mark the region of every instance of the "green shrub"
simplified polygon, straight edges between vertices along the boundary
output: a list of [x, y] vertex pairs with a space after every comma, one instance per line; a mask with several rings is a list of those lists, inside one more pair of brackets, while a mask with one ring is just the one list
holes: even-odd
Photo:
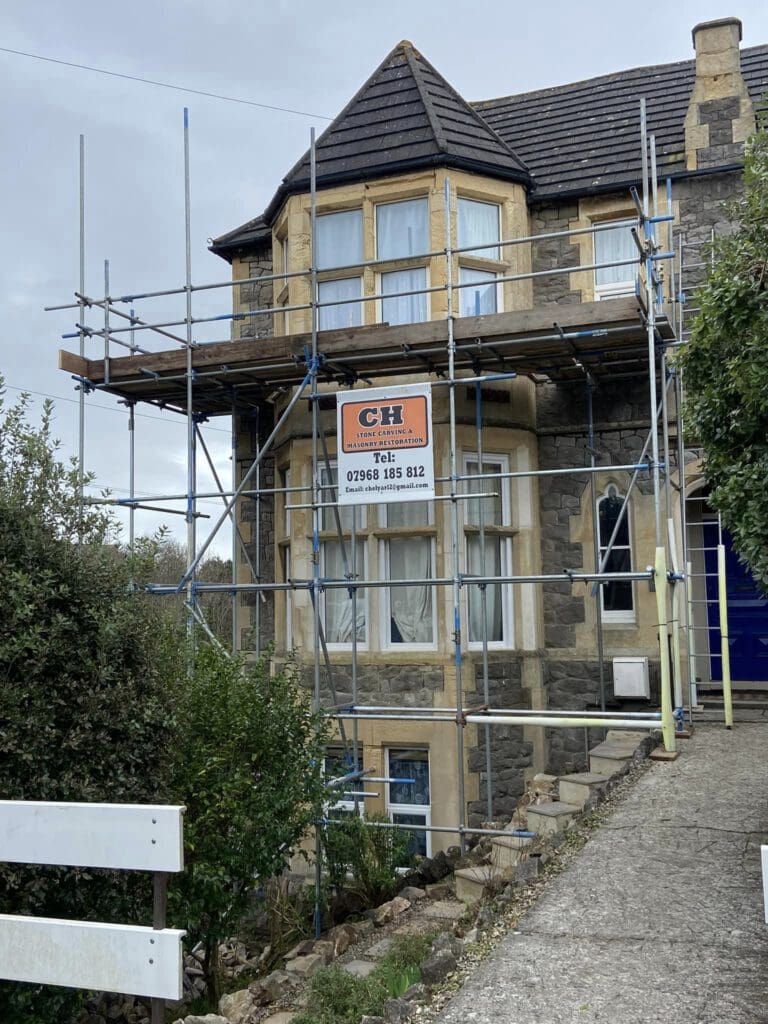
[[389, 818], [379, 814], [366, 814], [365, 819], [350, 814], [338, 823], [328, 824], [322, 829], [322, 844], [330, 885], [338, 892], [345, 888], [359, 895], [367, 907], [373, 907], [390, 898], [396, 893], [400, 883], [398, 869], [409, 864], [410, 832], [384, 827], [378, 827], [377, 823], [389, 823]]

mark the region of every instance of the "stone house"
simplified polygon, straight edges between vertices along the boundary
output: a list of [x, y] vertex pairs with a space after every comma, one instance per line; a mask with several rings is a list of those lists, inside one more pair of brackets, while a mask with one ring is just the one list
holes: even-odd
[[[316, 237], [318, 349], [326, 355], [316, 401], [320, 439], [313, 430], [313, 401], [296, 401], [295, 372], [252, 383], [245, 369], [275, 353], [298, 364], [311, 335], [313, 241], [309, 152], [287, 173], [263, 214], [214, 240], [211, 249], [233, 267], [236, 321], [232, 342], [206, 357], [210, 365], [244, 369], [234, 379], [253, 400], [238, 417], [238, 463], [244, 473], [280, 415], [295, 402], [259, 473], [265, 494], [239, 504], [240, 529], [249, 544], [238, 579], [278, 584], [279, 589], [242, 594], [237, 624], [243, 647], [273, 643], [276, 660], [295, 648], [312, 684], [316, 618], [322, 628], [320, 691], [327, 704], [455, 710], [460, 671], [463, 704], [526, 709], [648, 706], [617, 701], [613, 676], [614, 658], [647, 659], [651, 705], [658, 701], [660, 652], [656, 601], [648, 580], [618, 580], [596, 588], [561, 577], [599, 565], [650, 430], [646, 309], [638, 291], [637, 210], [629, 189], [641, 187], [640, 98], [645, 100], [648, 130], [655, 138], [659, 181], [670, 181], [673, 223], [659, 226], [663, 241], [680, 253], [729, 228], [722, 202], [738, 193], [744, 148], [768, 84], [768, 45], [740, 50], [741, 23], [731, 17], [693, 28], [695, 59], [620, 72], [573, 84], [474, 103], [467, 102], [409, 41], [398, 43], [316, 142]], [[467, 725], [457, 745], [447, 724], [415, 716], [357, 720], [360, 761], [379, 778], [413, 778], [409, 784], [381, 782], [365, 807], [417, 828], [418, 847], [433, 852], [456, 841], [449, 826], [509, 813], [536, 771], [576, 771], [585, 764], [584, 730], [513, 726], [489, 730], [490, 758], [484, 728]], [[313, 446], [323, 443], [317, 485], [328, 504], [336, 471], [336, 390], [371, 383], [431, 381], [436, 476], [446, 488], [452, 473], [449, 388], [441, 385], [444, 366], [428, 354], [445, 345], [448, 312], [453, 313], [460, 374], [485, 380], [455, 388], [455, 464], [470, 493], [484, 493], [480, 472], [493, 480], [492, 496], [459, 501], [456, 544], [464, 572], [502, 578], [561, 576], [551, 581], [489, 583], [484, 589], [461, 587], [461, 635], [456, 634], [451, 588], [423, 582], [451, 577], [453, 502], [440, 500], [347, 507], [322, 507], [313, 532]], [[633, 572], [654, 563], [655, 506], [651, 475], [641, 471], [609, 555], [607, 571]], [[682, 327], [678, 260], [662, 265], [660, 339], [674, 342]], [[676, 670], [705, 680], [718, 675], [705, 607], [696, 606], [701, 639], [694, 663], [684, 656]], [[349, 558], [355, 580], [413, 580], [409, 586], [321, 590], [316, 611], [310, 591], [293, 580], [350, 580]], [[669, 408], [672, 460], [665, 518], [680, 545], [680, 496], [674, 416]], [[758, 646], [768, 639], [768, 616], [763, 605], [749, 639]], [[700, 534], [704, 502], [698, 500], [689, 517]], [[224, 412], [212, 390], [199, 407]], [[682, 287], [695, 286], [701, 256], [687, 277]]]

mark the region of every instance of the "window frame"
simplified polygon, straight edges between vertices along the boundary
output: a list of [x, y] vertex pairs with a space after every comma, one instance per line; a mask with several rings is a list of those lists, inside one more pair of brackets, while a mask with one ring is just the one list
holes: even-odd
[[[496, 245], [483, 245], [483, 249], [475, 249], [459, 254], [460, 257], [487, 262], [497, 263], [502, 262], [502, 252], [500, 244], [502, 240], [502, 204], [491, 199], [480, 199], [470, 196], [458, 195], [457, 196], [456, 217], [456, 229], [457, 249], [464, 248], [464, 243], [459, 236], [459, 208], [461, 203], [472, 203], [496, 208], [497, 214], [497, 231], [498, 235]], [[496, 248], [496, 256], [486, 255], [483, 250]]]
[[[425, 323], [431, 319], [431, 294], [428, 290], [431, 286], [430, 267], [423, 262], [416, 265], [377, 271], [375, 276], [376, 282], [376, 291], [380, 298], [376, 300], [377, 312], [377, 322], [382, 323], [388, 323], [392, 326], [407, 326], [411, 324]], [[389, 297], [383, 290], [383, 280], [387, 275], [395, 273], [410, 273], [416, 271], [424, 272], [424, 290], [414, 290], [413, 298], [424, 298], [424, 319], [398, 321], [392, 322], [385, 317], [384, 312], [385, 303]]]
[[[393, 815], [398, 814], [414, 815], [415, 814], [424, 815], [424, 823], [426, 842], [426, 857], [431, 857], [432, 853], [431, 827], [432, 821], [431, 809], [432, 805], [432, 777], [430, 751], [429, 746], [411, 745], [395, 745], [387, 744], [384, 749], [385, 778], [391, 778], [390, 754], [394, 751], [403, 751], [412, 750], [426, 753], [426, 758], [430, 799], [430, 803], [426, 805], [393, 803], [391, 799], [391, 782], [386, 782], [385, 787], [385, 808], [387, 816], [395, 823]], [[415, 831], [419, 830], [419, 826], [409, 826]]]
[[[501, 524], [484, 524], [486, 543], [489, 535], [500, 538], [500, 575], [513, 575], [513, 538], [511, 481], [508, 477], [485, 482], [490, 490], [498, 485], [501, 499]], [[488, 650], [509, 650], [515, 648], [514, 611], [514, 596], [511, 584], [500, 583], [502, 606], [501, 612], [502, 640], [486, 640]], [[469, 572], [469, 538], [479, 536], [479, 527], [467, 520], [468, 499], [463, 499], [464, 565]], [[483, 650], [484, 640], [471, 640], [469, 589], [467, 595], [464, 602], [464, 612], [466, 616], [466, 646], [469, 651]], [[510, 471], [510, 455], [506, 453], [488, 452], [483, 451], [482, 463], [499, 462], [501, 474]], [[477, 451], [464, 451], [462, 458], [463, 476], [469, 476], [469, 464], [480, 465]], [[487, 488], [481, 485], [481, 491]]]
[[[343, 282], [358, 282], [358, 296], [356, 297], [318, 306], [317, 313], [318, 330], [322, 331], [333, 330], [344, 330], [364, 325], [364, 283], [362, 275], [324, 277], [318, 280], [317, 287], [317, 302], [322, 303], [321, 290], [328, 285]], [[337, 309], [355, 309], [356, 307], [358, 312], [357, 322], [340, 325], [324, 325], [322, 321], [324, 316]]]
[[[493, 315], [502, 311], [503, 287], [498, 279], [500, 275], [492, 270], [482, 269], [478, 267], [466, 265], [460, 263], [459, 268], [459, 284], [463, 284], [462, 279], [463, 272], [488, 274], [494, 278], [493, 282], [489, 281], [488, 285], [494, 284], [495, 296], [495, 310], [485, 313], [482, 312], [478, 315]], [[474, 316], [479, 314], [473, 312], [466, 312], [462, 311], [462, 297], [472, 290], [469, 288], [461, 287], [459, 290], [459, 315], [463, 317], [468, 316]]]
[[[368, 505], [350, 506], [350, 515], [356, 514], [358, 520], [355, 524], [355, 541], [362, 554], [363, 565], [355, 565], [357, 577], [363, 580], [367, 578], [369, 561], [368, 544]], [[339, 542], [339, 535], [334, 522], [329, 527], [325, 520], [327, 515], [333, 518], [333, 508], [320, 508], [320, 528], [318, 538], [320, 549], [320, 573], [323, 579], [326, 575], [326, 545]], [[364, 621], [364, 638], [356, 641], [357, 650], [366, 652], [372, 649], [369, 592], [368, 587], [357, 591], [358, 613], [362, 606]], [[326, 628], [326, 591], [324, 587], [320, 596], [320, 618], [324, 632], [326, 645], [329, 651], [352, 651], [354, 641], [329, 641]], [[318, 466], [319, 477], [318, 492], [321, 503], [326, 500], [328, 488], [338, 485], [324, 483], [324, 475], [328, 468], [324, 462]], [[352, 530], [342, 522], [341, 531], [345, 544], [348, 545], [351, 569]], [[338, 470], [337, 461], [331, 458], [330, 467], [332, 472]], [[344, 510], [339, 510], [341, 516]]]
[[[634, 271], [631, 277], [626, 278], [622, 281], [605, 284], [598, 284], [598, 268], [593, 269], [593, 282], [594, 296], [597, 301], [613, 298], [632, 296], [636, 294], [637, 265], [630, 264], [622, 268], [628, 272]], [[617, 228], [623, 226], [629, 228], [636, 225], [636, 219], [630, 216], [619, 216], [593, 222], [593, 227], [600, 227], [601, 231], [592, 232], [593, 246], [593, 263], [597, 265], [601, 261], [598, 256], [598, 240], [608, 225]]]
[[[426, 501], [428, 514], [427, 522], [423, 526], [408, 530], [402, 527], [390, 526], [387, 521], [388, 503], [384, 503], [379, 506], [377, 533], [380, 579], [389, 579], [390, 546], [391, 541], [400, 538], [412, 539], [417, 536], [427, 539], [430, 545], [430, 556], [433, 575], [436, 575], [437, 542], [434, 501]], [[380, 587], [379, 592], [379, 610], [380, 650], [385, 651], [436, 651], [438, 647], [437, 593], [434, 587], [430, 588], [431, 598], [432, 642], [394, 642], [391, 638], [391, 587]]]
[[[615, 624], [634, 625], [637, 621], [637, 606], [634, 581], [626, 581], [629, 585], [632, 605], [631, 609], [605, 609], [605, 592], [607, 588], [613, 585], [609, 582], [599, 584], [601, 620], [606, 624]], [[602, 564], [604, 554], [607, 549], [608, 537], [604, 545], [600, 534], [600, 507], [602, 502], [610, 498], [617, 498], [623, 501], [625, 496], [621, 492], [616, 484], [609, 483], [597, 500], [594, 513], [597, 521], [598, 555], [598, 564]], [[625, 517], [628, 541], [626, 545], [613, 544], [611, 551], [627, 551], [629, 555], [630, 572], [634, 563], [634, 556], [632, 538], [632, 508], [630, 499], [627, 503]]]

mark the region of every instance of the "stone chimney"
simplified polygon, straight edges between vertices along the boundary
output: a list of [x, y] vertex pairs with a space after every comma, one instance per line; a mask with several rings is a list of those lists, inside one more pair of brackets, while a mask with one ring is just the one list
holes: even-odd
[[739, 162], [743, 155], [743, 143], [755, 129], [754, 109], [741, 73], [739, 45], [742, 37], [742, 24], [738, 18], [726, 18], [699, 24], [692, 31], [695, 54], [695, 81], [685, 121], [685, 144], [687, 169], [692, 170]]

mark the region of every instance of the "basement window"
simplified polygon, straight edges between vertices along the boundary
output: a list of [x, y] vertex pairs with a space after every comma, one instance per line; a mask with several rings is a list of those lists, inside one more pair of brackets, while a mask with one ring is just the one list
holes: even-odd
[[393, 782], [387, 783], [387, 809], [389, 817], [394, 824], [413, 826], [409, 853], [427, 857], [431, 855], [431, 833], [424, 830], [424, 826], [431, 826], [430, 781], [428, 749], [388, 748], [386, 758], [387, 774], [390, 779], [406, 779], [414, 781]]

